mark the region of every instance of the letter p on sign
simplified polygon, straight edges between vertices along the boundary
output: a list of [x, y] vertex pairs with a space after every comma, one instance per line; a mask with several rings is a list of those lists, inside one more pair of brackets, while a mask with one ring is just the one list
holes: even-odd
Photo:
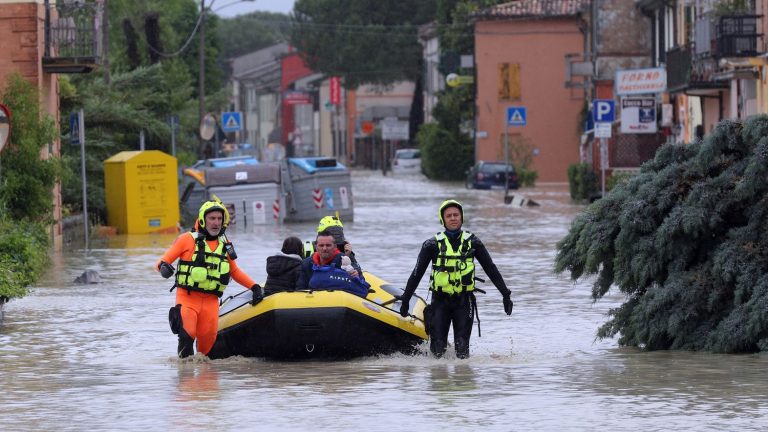
[[602, 100], [598, 99], [593, 101], [593, 119], [595, 123], [612, 122], [615, 120], [615, 104], [614, 100]]

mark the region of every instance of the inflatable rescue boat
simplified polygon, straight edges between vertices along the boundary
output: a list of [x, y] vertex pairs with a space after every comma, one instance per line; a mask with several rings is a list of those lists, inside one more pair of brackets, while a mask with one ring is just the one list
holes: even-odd
[[252, 294], [249, 289], [224, 300], [221, 306], [217, 339], [208, 357], [215, 359], [238, 355], [243, 356], [283, 359], [330, 358], [346, 358], [397, 353], [414, 353], [418, 344], [427, 339], [423, 319], [423, 311], [426, 304], [422, 298], [414, 295], [410, 302], [410, 316], [405, 318], [399, 315], [401, 288], [391, 285], [369, 273], [365, 273], [365, 280], [372, 285], [366, 298], [341, 290], [325, 291], [312, 290], [304, 291], [281, 292], [267, 296], [255, 306], [251, 305]]

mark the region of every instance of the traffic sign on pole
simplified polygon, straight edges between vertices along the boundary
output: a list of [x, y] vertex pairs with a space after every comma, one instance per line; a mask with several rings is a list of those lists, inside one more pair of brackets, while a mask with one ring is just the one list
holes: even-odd
[[221, 127], [224, 132], [237, 132], [241, 130], [242, 128], [241, 112], [223, 112], [221, 117], [222, 121], [222, 125]]
[[595, 123], [611, 123], [615, 121], [615, 101], [606, 99], [598, 99], [593, 101], [593, 119]]
[[70, 137], [70, 145], [80, 145], [80, 134], [79, 119], [78, 112], [72, 112], [69, 117]]
[[526, 107], [522, 106], [512, 106], [507, 108], [507, 126], [527, 126], [527, 114]]

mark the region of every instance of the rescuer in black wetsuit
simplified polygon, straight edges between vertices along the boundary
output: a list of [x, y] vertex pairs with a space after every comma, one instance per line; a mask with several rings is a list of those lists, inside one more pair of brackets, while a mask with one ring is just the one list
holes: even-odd
[[469, 358], [469, 344], [476, 307], [474, 294], [475, 284], [474, 258], [478, 261], [487, 275], [502, 295], [505, 314], [510, 315], [513, 308], [510, 291], [484, 245], [473, 233], [461, 230], [464, 219], [463, 206], [456, 200], [446, 200], [441, 205], [438, 212], [441, 224], [446, 229], [423, 243], [415, 266], [409, 278], [403, 295], [400, 312], [403, 317], [409, 316], [409, 302], [426, 270], [429, 263], [433, 263], [429, 288], [432, 293], [432, 301], [425, 311], [425, 320], [430, 338], [430, 350], [438, 359], [446, 352], [448, 333], [452, 322], [453, 325], [455, 350], [458, 358]]

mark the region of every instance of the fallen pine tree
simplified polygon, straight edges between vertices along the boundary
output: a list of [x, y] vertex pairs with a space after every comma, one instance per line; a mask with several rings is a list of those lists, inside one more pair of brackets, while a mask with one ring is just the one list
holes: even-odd
[[618, 337], [619, 344], [652, 350], [667, 349], [704, 350], [718, 352], [754, 352], [768, 349], [768, 115], [751, 117], [744, 123], [723, 121], [702, 141], [691, 144], [662, 146], [652, 160], [643, 165], [639, 173], [619, 184], [602, 199], [589, 206], [573, 222], [568, 234], [558, 243], [555, 272], [569, 272], [572, 279], [595, 275], [591, 296], [596, 302], [614, 287], [626, 295], [624, 303], [609, 312], [609, 320], [598, 329], [598, 338]]

